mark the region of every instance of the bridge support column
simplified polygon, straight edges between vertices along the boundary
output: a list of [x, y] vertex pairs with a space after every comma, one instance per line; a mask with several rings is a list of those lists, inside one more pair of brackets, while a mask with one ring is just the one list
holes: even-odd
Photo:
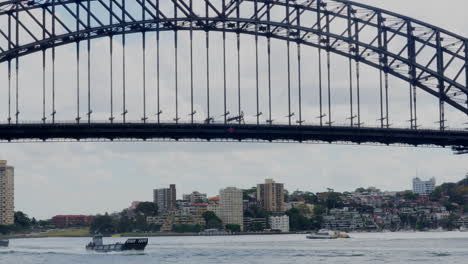
[[[446, 126], [445, 125], [445, 111], [444, 98], [446, 97], [445, 90], [444, 81], [443, 79], [439, 77], [438, 81], [439, 97], [439, 116], [440, 128], [441, 130], [445, 130]], [[444, 72], [444, 63], [442, 47], [442, 40], [440, 35], [440, 31], [436, 33], [437, 55], [437, 69], [439, 76], [443, 76]]]

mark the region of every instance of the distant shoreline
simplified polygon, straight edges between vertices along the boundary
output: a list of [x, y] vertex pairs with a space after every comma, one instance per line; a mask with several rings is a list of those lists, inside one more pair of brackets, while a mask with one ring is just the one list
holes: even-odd
[[[131, 234], [131, 233], [121, 234], [117, 234], [110, 236], [106, 237], [113, 237], [113, 236], [118, 237], [126, 238], [131, 237], [190, 237], [198, 237], [221, 236], [235, 236], [258, 235], [278, 235], [301, 234], [305, 234], [308, 232], [297, 232], [267, 233], [245, 232], [236, 233], [219, 235], [203, 235], [196, 233], [150, 233], [146, 234], [140, 233]], [[81, 238], [88, 237], [90, 238], [94, 236], [90, 234], [80, 235], [70, 235], [66, 234], [60, 235], [35, 234], [17, 234], [19, 235], [4, 236], [0, 236], [0, 238], [5, 239], [16, 239], [39, 238]]]
[[[282, 235], [301, 234], [305, 235], [313, 231], [302, 231], [300, 232], [243, 232], [227, 234], [208, 235], [204, 234], [194, 233], [132, 233], [116, 234], [109, 236], [104, 236], [107, 237], [121, 238], [136, 237], [199, 237], [222, 236], [237, 236], [260, 235]], [[73, 234], [77, 230], [69, 230], [71, 231], [55, 232], [61, 234], [55, 234], [52, 231], [51, 234], [43, 233], [22, 234], [12, 235], [0, 236], [0, 239], [16, 239], [39, 238], [90, 238], [94, 236], [91, 234]], [[417, 232], [427, 233], [431, 233], [431, 231], [409, 231], [410, 233]], [[358, 233], [383, 233], [381, 232], [355, 232]], [[457, 230], [445, 230], [439, 232], [446, 232], [457, 231]], [[397, 231], [389, 233], [397, 233], [404, 232], [406, 231]], [[354, 233], [353, 231], [348, 233]]]

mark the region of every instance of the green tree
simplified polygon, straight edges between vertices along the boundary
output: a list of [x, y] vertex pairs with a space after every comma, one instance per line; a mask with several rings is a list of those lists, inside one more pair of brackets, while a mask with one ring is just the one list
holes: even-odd
[[149, 227], [146, 221], [146, 217], [142, 215], [139, 215], [135, 217], [134, 222], [134, 229], [141, 231], [149, 231], [148, 228]]
[[119, 219], [116, 225], [116, 231], [119, 233], [131, 232], [133, 228], [133, 223], [131, 219], [126, 215], [122, 215]]
[[440, 224], [443, 228], [450, 230], [454, 230], [453, 229], [459, 228], [457, 221], [457, 220], [461, 217], [457, 215], [452, 213], [453, 214], [450, 214], [448, 218], [441, 221]]
[[116, 231], [116, 227], [113, 218], [106, 213], [104, 214], [106, 215], [97, 215], [93, 220], [91, 224], [90, 229], [91, 233], [110, 234], [115, 233]]
[[251, 195], [256, 193], [257, 192], [257, 188], [255, 187], [250, 187], [252, 188], [243, 190], [243, 200], [247, 200], [251, 199]]
[[240, 232], [241, 230], [241, 226], [236, 224], [227, 224], [226, 227], [226, 229], [231, 231], [232, 232]]
[[269, 213], [267, 212], [262, 208], [256, 205], [252, 205], [244, 212], [244, 216], [248, 217], [259, 218], [264, 218], [268, 217]]
[[264, 229], [263, 225], [260, 223], [256, 222], [254, 223], [249, 226], [247, 231], [255, 232], [259, 231], [263, 231]]
[[202, 215], [206, 223], [205, 228], [210, 229], [212, 228], [221, 229], [223, 228], [222, 220], [213, 212], [211, 211], [206, 211]]
[[325, 206], [319, 205], [315, 205], [313, 210], [313, 214], [316, 216], [319, 216], [325, 213], [326, 213], [326, 208], [323, 207]]
[[20, 211], [14, 213], [14, 221], [17, 226], [24, 229], [25, 228], [29, 228], [31, 225], [31, 221], [29, 217], [24, 213]]
[[153, 224], [149, 224], [148, 227], [148, 231], [155, 232], [159, 232], [161, 227], [161, 225]]
[[140, 203], [139, 203], [135, 210], [136, 213], [142, 215], [146, 217], [150, 216], [154, 216], [158, 215], [158, 205], [152, 202], [142, 202]]
[[356, 189], [355, 192], [357, 192], [361, 193], [366, 192], [366, 189], [362, 187], [360, 187]]
[[342, 199], [341, 198], [341, 194], [330, 189], [326, 196], [325, 201], [325, 206], [329, 209], [337, 208], [341, 208], [343, 205]]
[[309, 220], [310, 222], [310, 229], [314, 230], [318, 230], [322, 227], [323, 221], [323, 217], [320, 215], [315, 215]]
[[291, 231], [299, 231], [310, 230], [312, 229], [312, 225], [311, 221], [301, 214], [299, 210], [295, 208], [293, 208], [289, 210], [285, 213], [289, 216], [289, 220], [290, 226]]
[[406, 200], [415, 200], [419, 199], [419, 195], [415, 193], [414, 193], [411, 191], [408, 190], [401, 193], [401, 196]]
[[316, 203], [317, 201], [317, 197], [314, 193], [306, 191], [306, 192], [298, 190], [296, 190], [289, 196], [289, 200], [292, 201], [303, 201], [307, 203]]
[[[434, 191], [431, 193], [430, 198], [433, 201], [443, 201], [451, 203], [455, 203], [459, 205], [463, 208], [466, 204], [466, 198], [464, 198], [468, 196], [468, 177], [456, 183], [445, 183], [441, 185], [436, 187]], [[452, 209], [458, 209], [457, 207]]]
[[20, 228], [18, 226], [14, 225], [0, 225], [0, 234], [11, 234], [9, 233], [20, 231]]
[[49, 220], [39, 220], [38, 222], [38, 226], [42, 228], [48, 227], [52, 227], [53, 225], [51, 221]]

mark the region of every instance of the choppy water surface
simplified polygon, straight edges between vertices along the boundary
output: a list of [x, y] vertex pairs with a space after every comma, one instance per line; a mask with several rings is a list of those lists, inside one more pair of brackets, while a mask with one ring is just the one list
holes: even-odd
[[[132, 263], [257, 263], [344, 263], [348, 264], [375, 263], [419, 263], [430, 264], [435, 263], [468, 264], [468, 233], [454, 232], [441, 232], [439, 233], [359, 233], [351, 234], [352, 239], [330, 240], [307, 240], [304, 235], [233, 236], [213, 237], [160, 237], [150, 238], [149, 243], [144, 253], [97, 253], [87, 252], [84, 248], [85, 244], [89, 242], [90, 238], [59, 238], [23, 239], [11, 240], [9, 249], [0, 249], [0, 263], [16, 264], [41, 263], [53, 264], [64, 263], [70, 264], [75, 263]], [[124, 241], [126, 238], [107, 238], [106, 243]]]

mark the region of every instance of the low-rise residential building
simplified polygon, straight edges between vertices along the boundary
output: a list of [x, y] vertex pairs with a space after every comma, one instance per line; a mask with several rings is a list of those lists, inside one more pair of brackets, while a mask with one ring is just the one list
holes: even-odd
[[94, 218], [94, 216], [84, 215], [57, 215], [53, 217], [52, 218], [52, 224], [58, 228], [76, 227], [79, 226], [89, 226]]
[[243, 220], [244, 231], [262, 231], [265, 229], [267, 229], [267, 223], [266, 218], [258, 218], [248, 217], [244, 217]]
[[194, 203], [205, 203], [207, 200], [207, 194], [201, 193], [197, 191], [195, 191], [190, 194], [184, 194], [183, 196], [183, 200], [188, 201], [193, 204]]
[[216, 214], [216, 216], [220, 217], [221, 215], [220, 198], [218, 197], [213, 197], [209, 199], [208, 198], [207, 211], [210, 211]]
[[270, 216], [269, 219], [270, 228], [273, 230], [279, 230], [282, 232], [289, 232], [289, 216], [285, 215], [281, 215], [283, 216]]

